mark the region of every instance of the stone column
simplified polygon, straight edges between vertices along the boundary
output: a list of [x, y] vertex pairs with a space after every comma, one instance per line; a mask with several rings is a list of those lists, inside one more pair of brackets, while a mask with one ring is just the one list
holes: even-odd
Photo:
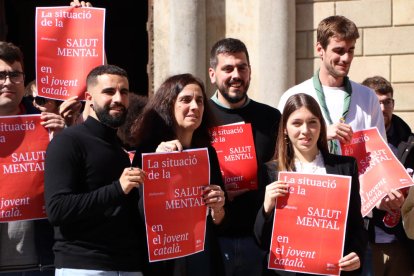
[[[258, 1], [242, 0], [225, 0], [225, 5], [222, 7], [219, 0], [214, 0], [214, 5], [209, 2], [207, 14], [209, 15], [208, 29], [209, 39], [218, 39], [223, 38], [220, 36], [239, 38], [245, 43], [248, 49], [252, 68], [252, 79], [248, 94], [254, 100], [276, 107], [279, 101], [281, 94], [290, 87], [294, 85], [295, 77], [295, 1], [291, 0], [262, 0]], [[213, 18], [213, 25], [209, 20]], [[224, 29], [226, 33], [219, 32]], [[221, 9], [226, 12], [220, 13]], [[213, 44], [212, 40], [209, 44]]]
[[191, 73], [204, 80], [207, 68], [205, 57], [206, 45], [206, 34], [205, 27], [206, 23], [205, 8], [205, 1], [201, 0], [156, 0], [154, 4], [154, 88], [156, 90], [165, 78], [173, 74], [184, 73]]
[[255, 63], [252, 69], [253, 77], [257, 79], [255, 90], [255, 98], [259, 101], [277, 107], [280, 97], [287, 89], [295, 84], [295, 1], [287, 0], [262, 0], [257, 2], [259, 6], [258, 9], [259, 14], [257, 18], [259, 22], [257, 28], [255, 44], [257, 57], [255, 59]]

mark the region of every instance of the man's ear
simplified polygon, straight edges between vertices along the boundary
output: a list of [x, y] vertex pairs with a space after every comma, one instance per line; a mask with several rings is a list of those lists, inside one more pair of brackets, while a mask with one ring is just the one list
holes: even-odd
[[209, 67], [208, 71], [210, 79], [211, 84], [214, 84], [215, 82], [215, 70], [213, 68]]
[[316, 51], [318, 54], [318, 56], [322, 57], [323, 55], [324, 50], [321, 44], [319, 43], [321, 42], [317, 42], [316, 46], [315, 47]]
[[92, 96], [90, 92], [88, 91], [86, 91], [85, 94], [85, 99], [89, 101], [93, 100], [92, 99]]

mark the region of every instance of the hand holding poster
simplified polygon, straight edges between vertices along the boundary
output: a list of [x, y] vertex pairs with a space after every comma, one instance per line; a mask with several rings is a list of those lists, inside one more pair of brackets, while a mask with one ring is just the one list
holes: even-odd
[[39, 96], [60, 100], [65, 100], [73, 96], [78, 96], [78, 100], [83, 100], [86, 87], [86, 77], [90, 70], [96, 66], [104, 64], [104, 35], [105, 9], [99, 8], [90, 8], [84, 7], [80, 8], [70, 7], [38, 7], [36, 10], [36, 74], [37, 88]]
[[275, 211], [269, 262], [269, 268], [273, 269], [327, 275], [339, 275], [339, 269], [338, 262], [343, 252], [350, 193], [351, 177], [327, 174], [325, 175], [305, 174], [293, 172], [279, 172], [279, 180], [289, 183], [289, 192], [288, 196], [278, 198]]
[[245, 189], [252, 190], [257, 190], [257, 164], [255, 147], [252, 132], [251, 124], [242, 124], [236, 124], [220, 126], [213, 128], [212, 132], [213, 140], [213, 145], [217, 153], [226, 191], [236, 191]]
[[182, 257], [196, 253], [204, 250], [207, 208], [203, 200], [203, 188], [209, 185], [210, 179], [209, 159], [207, 149], [200, 149], [169, 153], [148, 153], [142, 154], [142, 169], [148, 174], [143, 185], [145, 218], [150, 262]]
[[414, 184], [412, 179], [408, 174], [405, 169], [395, 156], [389, 147], [383, 139], [376, 128], [372, 128], [354, 132], [351, 143], [341, 145], [343, 155], [353, 156], [357, 159], [359, 175], [361, 203], [362, 203], [361, 210], [362, 215], [365, 216], [375, 207], [376, 203], [384, 198], [390, 189], [399, 189], [410, 186]]
[[0, 222], [4, 222], [35, 219], [45, 218], [46, 214], [44, 208], [44, 164], [46, 149], [49, 142], [49, 132], [39, 123], [41, 122], [40, 115], [23, 115], [21, 116], [14, 116], [0, 117], [0, 164], [1, 168], [0, 177]]

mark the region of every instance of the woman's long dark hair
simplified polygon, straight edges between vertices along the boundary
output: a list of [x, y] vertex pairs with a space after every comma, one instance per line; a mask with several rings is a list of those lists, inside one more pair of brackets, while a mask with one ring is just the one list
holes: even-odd
[[278, 135], [276, 145], [276, 151], [274, 157], [278, 164], [278, 171], [295, 171], [294, 158], [294, 150], [291, 142], [285, 133], [287, 122], [291, 114], [302, 107], [304, 107], [310, 111], [319, 121], [321, 126], [317, 146], [320, 151], [324, 154], [328, 153], [327, 134], [326, 125], [319, 105], [313, 97], [307, 94], [301, 93], [290, 96], [288, 99], [283, 110], [282, 117], [282, 122], [279, 126]]
[[206, 97], [204, 82], [191, 74], [178, 74], [167, 78], [161, 85], [153, 97], [149, 100], [140, 117], [137, 118], [131, 128], [131, 134], [134, 139], [134, 145], [138, 147], [151, 148], [155, 149], [157, 145], [163, 141], [178, 139], [175, 131], [176, 123], [174, 111], [174, 105], [178, 95], [188, 84], [197, 84], [201, 89], [203, 95], [204, 109], [201, 125], [194, 131], [192, 139], [192, 147], [205, 147], [211, 145], [212, 137], [209, 129], [213, 126], [213, 116], [209, 108], [207, 96]]

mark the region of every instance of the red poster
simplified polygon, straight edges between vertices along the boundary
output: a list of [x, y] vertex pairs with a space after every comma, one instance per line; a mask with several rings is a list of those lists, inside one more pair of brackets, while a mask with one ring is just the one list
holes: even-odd
[[360, 182], [361, 210], [362, 215], [365, 216], [375, 207], [376, 203], [386, 196], [387, 191], [391, 189], [398, 189], [410, 186], [414, 184], [412, 179], [408, 174], [403, 166], [395, 156], [376, 128], [372, 128], [354, 132], [351, 143], [345, 145], [341, 145], [342, 154], [355, 157], [358, 163], [359, 177]]
[[251, 123], [242, 124], [236, 124], [219, 126], [212, 129], [213, 141], [213, 145], [216, 150], [225, 186], [227, 191], [234, 191], [246, 189], [252, 190], [256, 190], [258, 186], [257, 181], [257, 163], [256, 154], [252, 132]]
[[0, 180], [0, 222], [37, 219], [46, 218], [44, 198], [44, 164], [46, 149], [49, 142], [49, 133], [44, 127], [40, 125], [41, 120], [39, 115], [24, 115], [20, 116], [12, 116], [0, 117], [0, 163], [1, 167]]
[[351, 176], [303, 174], [292, 172], [279, 172], [279, 179], [287, 182], [290, 186], [290, 194], [285, 197], [278, 198], [275, 211], [269, 262], [268, 267], [272, 269], [326, 275], [339, 275], [338, 260], [342, 258], [350, 193], [351, 181]]
[[209, 159], [207, 149], [199, 149], [180, 152], [166, 153], [156, 153], [142, 154], [142, 169], [147, 172], [147, 177], [143, 186], [145, 219], [147, 234], [149, 257], [150, 262], [172, 259], [194, 254], [204, 250], [207, 208], [202, 199], [203, 188], [209, 185], [210, 180]]
[[37, 87], [39, 96], [60, 100], [64, 100], [77, 95], [79, 100], [83, 100], [86, 87], [86, 77], [90, 70], [99, 65], [104, 64], [104, 37], [105, 9], [99, 8], [88, 8], [84, 7], [80, 8], [70, 7], [36, 7], [36, 75]]

